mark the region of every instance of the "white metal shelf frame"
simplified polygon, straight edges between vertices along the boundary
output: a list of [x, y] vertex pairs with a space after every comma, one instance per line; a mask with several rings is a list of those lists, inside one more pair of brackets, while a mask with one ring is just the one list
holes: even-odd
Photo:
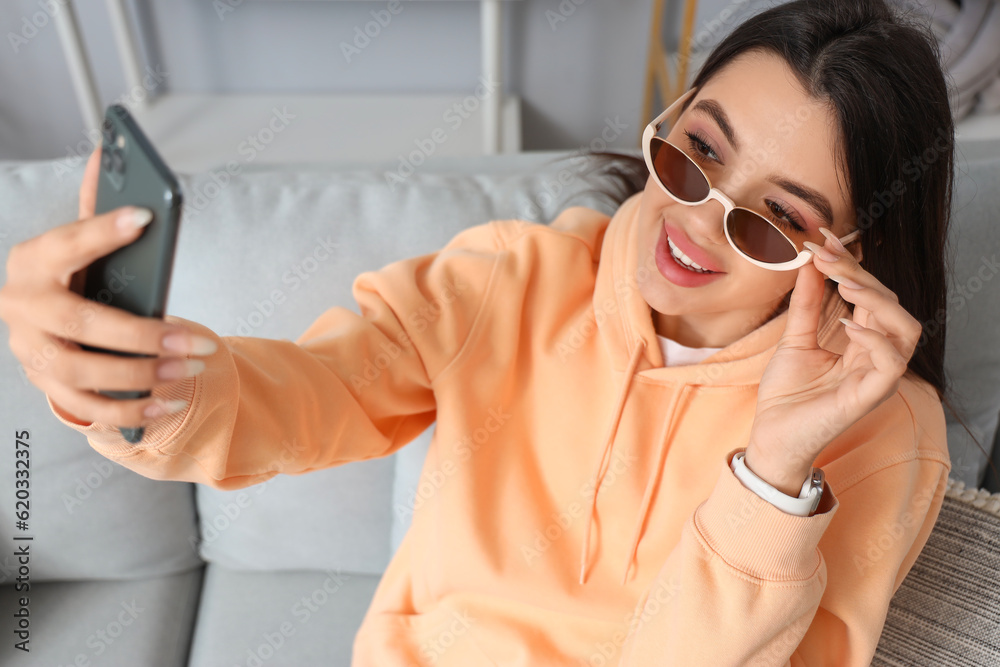
[[[481, 118], [474, 123], [479, 131], [482, 155], [520, 151], [520, 122], [519, 101], [516, 96], [504, 96], [502, 89], [502, 27], [501, 0], [480, 0], [481, 64], [482, 79], [491, 82], [501, 82], [501, 90], [481, 98]], [[55, 20], [80, 109], [88, 130], [98, 129], [103, 118], [103, 108], [87, 53], [82, 40], [73, 0], [66, 0], [63, 10], [55, 14]], [[105, 0], [128, 89], [138, 90], [143, 88], [143, 59], [139, 52], [138, 42], [125, 0]], [[188, 96], [172, 94], [171, 110], [154, 113], [150, 106], [158, 104], [145, 96], [130, 103], [130, 110], [139, 118], [147, 117], [152, 127], [173, 127], [177, 116], [167, 119], [172, 114], [184, 114], [195, 108], [208, 114], [206, 105], [213, 95]], [[307, 96], [294, 98], [306, 101], [315, 112], [330, 113], [337, 95]], [[351, 109], [370, 109], [373, 96], [342, 96]], [[271, 98], [260, 95], [246, 97], [266, 105]], [[425, 100], [440, 104], [447, 96], [427, 96]], [[417, 111], [426, 119], [428, 109], [422, 108]], [[190, 152], [190, 142], [186, 142], [183, 150]], [[188, 168], [192, 168], [195, 162], [187, 162]]]

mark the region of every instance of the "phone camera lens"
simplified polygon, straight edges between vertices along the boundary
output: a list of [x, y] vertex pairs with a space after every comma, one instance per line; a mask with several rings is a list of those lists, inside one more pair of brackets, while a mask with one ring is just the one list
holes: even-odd
[[102, 133], [105, 143], [110, 145], [113, 144], [116, 136], [114, 125], [110, 120], [104, 120], [102, 124]]
[[111, 169], [116, 173], [123, 173], [124, 169], [124, 160], [122, 155], [120, 151], [116, 150], [111, 152]]
[[113, 166], [113, 161], [111, 152], [106, 150], [102, 150], [101, 157], [101, 166], [102, 170], [106, 171], [110, 171]]

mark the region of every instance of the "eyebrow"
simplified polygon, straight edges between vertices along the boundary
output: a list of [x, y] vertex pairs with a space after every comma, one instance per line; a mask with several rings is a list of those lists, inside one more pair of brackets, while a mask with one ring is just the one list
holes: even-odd
[[766, 180], [780, 187], [804, 201], [816, 211], [821, 216], [823, 225], [832, 229], [833, 218], [831, 206], [827, 198], [818, 192], [803, 185], [774, 174], [768, 176]]
[[[765, 179], [804, 201], [820, 215], [825, 226], [832, 229], [833, 218], [832, 208], [828, 199], [816, 190], [776, 174], [771, 174]], [[736, 152], [740, 152], [740, 144], [725, 111], [715, 99], [701, 99], [691, 109], [709, 115], [716, 123], [729, 143]]]
[[739, 152], [741, 150], [740, 145], [730, 123], [727, 115], [719, 103], [713, 99], [702, 99], [695, 104], [692, 110], [701, 111], [707, 114], [713, 118], [735, 151]]

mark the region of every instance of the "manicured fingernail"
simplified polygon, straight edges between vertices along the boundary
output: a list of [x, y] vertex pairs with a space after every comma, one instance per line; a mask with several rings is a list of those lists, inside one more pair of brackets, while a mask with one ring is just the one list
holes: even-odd
[[191, 341], [192, 345], [191, 349], [191, 353], [197, 355], [207, 355], [214, 354], [218, 348], [217, 344], [211, 339], [197, 335], [193, 335]]
[[155, 399], [156, 402], [146, 407], [143, 413], [145, 417], [153, 418], [172, 413], [182, 410], [188, 406], [188, 402], [183, 400], [171, 400], [167, 401], [160, 399]]
[[178, 352], [187, 353], [188, 351], [188, 345], [186, 335], [182, 333], [173, 333], [164, 337], [162, 341], [162, 345], [165, 349]]
[[809, 241], [805, 241], [804, 244], [808, 249], [825, 261], [830, 262], [834, 262], [838, 260], [838, 257], [823, 247]]
[[820, 227], [819, 230], [828, 240], [832, 247], [837, 251], [843, 253], [847, 252], [846, 248], [837, 237], [835, 234], [825, 227]]
[[828, 276], [833, 280], [838, 283], [846, 287], [853, 289], [862, 289], [863, 286], [847, 278], [840, 276]]
[[[195, 334], [173, 333], [166, 335], [163, 339], [162, 344], [164, 348], [172, 351], [202, 355], [213, 354], [217, 349], [217, 344], [211, 339]], [[190, 339], [190, 346], [187, 340]]]
[[149, 209], [138, 207], [129, 207], [120, 213], [116, 220], [117, 227], [123, 231], [129, 231], [138, 227], [142, 227], [151, 222], [153, 215]]
[[862, 330], [865, 328], [850, 320], [842, 317], [838, 319], [846, 326], [853, 329], [858, 330]]
[[206, 365], [204, 361], [197, 359], [180, 359], [170, 361], [160, 366], [157, 372], [158, 378], [164, 380], [171, 380], [194, 376], [204, 371]]

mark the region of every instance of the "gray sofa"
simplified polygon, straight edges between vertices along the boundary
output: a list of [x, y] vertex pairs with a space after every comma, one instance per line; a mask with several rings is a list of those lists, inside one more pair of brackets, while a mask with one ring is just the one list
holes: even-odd
[[[381, 575], [409, 525], [409, 511], [433, 426], [397, 454], [299, 476], [281, 475], [263, 484], [227, 493], [191, 483], [151, 481], [97, 455], [82, 436], [58, 422], [5, 343], [0, 353], [1, 417], [5, 435], [0, 462], [0, 609], [5, 620], [0, 665], [212, 666], [349, 665], [354, 636]], [[590, 191], [600, 177], [585, 174], [571, 152], [477, 158], [433, 158], [391, 189], [384, 175], [397, 165], [240, 165], [237, 175], [224, 178], [222, 169], [181, 176], [186, 202], [167, 312], [202, 323], [222, 335], [294, 339], [326, 309], [337, 304], [358, 310], [349, 293], [354, 276], [396, 260], [437, 250], [462, 229], [492, 219], [517, 217], [545, 224], [567, 205], [584, 204], [612, 213], [610, 201]], [[1000, 606], [996, 583], [1000, 498], [982, 489], [987, 461], [949, 417], [953, 485], [927, 548], [893, 601], [876, 664], [998, 664], [997, 616]], [[966, 287], [964, 303], [950, 299], [948, 369], [956, 384], [956, 399], [985, 447], [994, 446], [1000, 412], [1000, 279], [992, 253], [1000, 254], [1000, 152], [995, 147], [966, 146], [962, 153], [953, 236], [957, 283]], [[82, 164], [59, 176], [56, 162], [0, 163], [0, 246], [4, 259], [11, 245], [75, 218]], [[30, 442], [30, 513], [27, 530], [16, 529], [14, 438]], [[30, 653], [16, 649], [17, 629], [27, 625]], [[30, 555], [23, 566], [13, 553], [26, 544]]]

